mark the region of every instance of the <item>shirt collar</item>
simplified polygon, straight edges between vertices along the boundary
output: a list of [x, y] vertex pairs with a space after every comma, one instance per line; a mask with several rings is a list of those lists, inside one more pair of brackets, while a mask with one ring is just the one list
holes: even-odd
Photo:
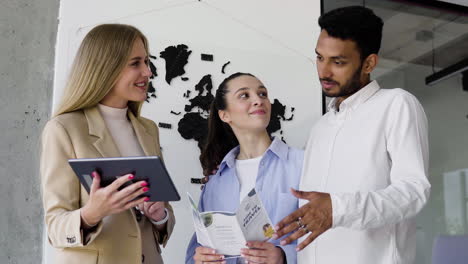
[[[265, 154], [270, 153], [274, 154], [275, 155], [281, 159], [285, 160], [287, 159], [288, 151], [289, 147], [280, 139], [276, 137], [274, 137], [271, 144], [265, 152]], [[226, 168], [226, 166], [230, 168], [235, 168], [235, 162], [236, 158], [239, 153], [240, 149], [240, 146], [237, 146], [228, 152], [224, 158], [221, 163], [217, 174], [218, 174]]]
[[[340, 108], [349, 108], [356, 109], [358, 106], [366, 101], [381, 88], [376, 80], [375, 80], [374, 80], [352, 95], [344, 100], [340, 105]], [[329, 103], [328, 106], [328, 110], [336, 112], [335, 101], [336, 103], [337, 98], [333, 98]]]

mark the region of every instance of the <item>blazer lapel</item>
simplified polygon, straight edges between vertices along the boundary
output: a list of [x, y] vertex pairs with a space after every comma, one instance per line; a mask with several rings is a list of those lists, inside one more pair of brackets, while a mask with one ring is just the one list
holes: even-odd
[[114, 141], [105, 124], [105, 122], [99, 111], [98, 107], [92, 107], [84, 110], [84, 113], [86, 117], [88, 122], [89, 134], [97, 139], [93, 143], [94, 146], [101, 155], [103, 157], [120, 157], [121, 155]]
[[128, 114], [138, 140], [146, 156], [153, 156], [157, 154], [156, 147], [155, 137], [151, 135], [138, 119], [135, 117], [131, 111], [128, 111]]
[[[89, 133], [95, 140], [93, 143], [94, 146], [100, 154], [104, 157], [121, 157], [121, 154], [116, 145], [113, 139], [97, 106], [83, 110], [88, 121]], [[138, 223], [134, 210], [131, 209], [127, 211], [131, 216], [136, 227]], [[136, 127], [135, 130], [141, 145], [145, 152], [145, 154], [147, 150], [143, 147], [145, 146], [139, 136]], [[141, 237], [140, 229], [136, 228], [138, 233], [137, 237]], [[145, 136], [143, 136], [144, 140], [147, 140]], [[134, 122], [131, 123], [135, 126]], [[130, 118], [132, 118], [132, 114]]]

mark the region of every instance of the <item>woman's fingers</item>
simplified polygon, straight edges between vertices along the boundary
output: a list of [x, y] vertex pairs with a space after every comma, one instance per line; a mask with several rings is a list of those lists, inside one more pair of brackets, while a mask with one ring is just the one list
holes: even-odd
[[[141, 187], [141, 184], [139, 188], [138, 186], [137, 189], [130, 194], [120, 199], [120, 203], [124, 209], [126, 209], [140, 205], [149, 200], [150, 199], [146, 196], [138, 198], [140, 199], [135, 199], [139, 196], [147, 192], [149, 188], [145, 187]], [[129, 186], [126, 188], [130, 188], [134, 186]], [[132, 185], [138, 185], [138, 183], [136, 183]], [[131, 206], [128, 205], [131, 204]]]
[[214, 255], [216, 254], [216, 250], [211, 248], [205, 247], [197, 247], [195, 251], [196, 254], [209, 254]]
[[268, 263], [268, 257], [271, 257], [268, 255], [270, 255], [268, 251], [263, 249], [242, 249], [241, 251], [241, 255], [246, 261], [256, 263]]
[[114, 192], [118, 190], [122, 185], [129, 181], [134, 179], [134, 175], [130, 174], [126, 174], [126, 175], [118, 177], [118, 178], [105, 188], [109, 190], [110, 192]]
[[118, 200], [119, 201], [123, 204], [127, 203], [127, 202], [132, 200], [138, 196], [149, 191], [149, 188], [145, 186], [147, 186], [147, 182], [145, 181], [140, 181], [130, 185], [115, 193], [115, 195], [114, 199]]
[[[146, 187], [141, 188], [140, 186], [140, 189], [139, 189], [127, 196], [122, 199], [123, 204], [124, 203], [127, 203], [131, 201], [132, 201], [138, 197], [138, 196], [143, 195], [148, 192], [148, 188]], [[143, 198], [143, 202], [145, 202], [149, 200], [149, 197], [145, 196], [141, 198]]]
[[243, 257], [248, 256], [265, 257], [269, 256], [268, 255], [268, 251], [263, 249], [241, 249], [241, 254]]
[[151, 215], [156, 212], [156, 211], [161, 209], [164, 208], [164, 202], [156, 202], [149, 204], [147, 210], [147, 212]]
[[139, 196], [145, 193], [149, 190], [145, 181], [140, 181], [132, 184], [124, 188], [119, 191], [115, 191], [126, 182], [133, 178], [129, 175], [120, 177], [116, 180], [110, 185], [105, 190], [109, 196], [108, 197], [108, 201], [114, 213], [126, 210], [146, 201], [147, 201], [148, 197], [140, 197], [139, 199], [135, 199]]
[[197, 247], [195, 251], [194, 259], [196, 263], [202, 263], [206, 262], [215, 263], [223, 263], [224, 257], [224, 255], [218, 254], [215, 253], [217, 252], [213, 249], [205, 247]]
[[241, 249], [241, 254], [244, 259], [250, 263], [276, 263], [283, 258], [283, 252], [281, 248], [277, 247], [271, 243], [267, 242], [257, 241], [249, 241], [246, 245], [250, 248], [245, 248]]
[[195, 261], [195, 264], [226, 264], [226, 261], [224, 260], [221, 260], [217, 261]]
[[95, 171], [93, 171], [92, 174], [93, 180], [90, 189], [90, 194], [94, 194], [100, 187], [100, 174]]
[[141, 198], [128, 202], [122, 207], [120, 211], [126, 210], [134, 207], [144, 202], [149, 198], [147, 197], [141, 197]]
[[100, 218], [127, 210], [139, 204], [142, 204], [148, 200], [148, 197], [144, 196], [139, 198], [137, 197], [149, 191], [148, 185], [146, 181], [140, 181], [127, 186], [121, 190], [117, 190], [123, 185], [134, 178], [133, 174], [128, 174], [120, 177], [106, 187], [100, 189], [100, 176], [95, 171], [93, 174], [93, 181], [91, 186], [90, 195], [91, 193], [87, 206], [93, 216], [100, 216]]
[[146, 202], [140, 205], [139, 206], [139, 207], [145, 214], [146, 215], [150, 214], [149, 213], [149, 207], [150, 207], [152, 203], [150, 202]]
[[265, 250], [270, 249], [275, 247], [272, 243], [260, 241], [248, 241], [246, 244], [246, 245], [248, 248], [259, 249], [263, 249]]
[[213, 263], [220, 263], [224, 260], [224, 256], [212, 255], [201, 255], [199, 260], [197, 261], [202, 261], [202, 263], [209, 262], [210, 264]]

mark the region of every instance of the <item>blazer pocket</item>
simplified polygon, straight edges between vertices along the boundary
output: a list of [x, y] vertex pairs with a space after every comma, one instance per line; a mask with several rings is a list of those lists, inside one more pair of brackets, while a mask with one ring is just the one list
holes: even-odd
[[65, 248], [67, 249], [62, 249], [58, 251], [56, 251], [56, 259], [55, 263], [79, 264], [98, 264], [99, 258], [99, 252], [96, 250], [81, 248]]

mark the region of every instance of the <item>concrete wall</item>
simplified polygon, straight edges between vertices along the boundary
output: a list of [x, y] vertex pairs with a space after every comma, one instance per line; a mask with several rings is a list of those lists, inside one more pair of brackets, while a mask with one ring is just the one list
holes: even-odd
[[42, 251], [43, 216], [39, 184], [39, 139], [42, 128], [50, 115], [52, 94], [54, 51], [58, 21], [59, 0], [43, 0], [39, 1], [17, 0], [1, 0], [0, 7], [0, 172], [0, 263], [7, 264], [19, 263], [23, 264], [40, 262]]

